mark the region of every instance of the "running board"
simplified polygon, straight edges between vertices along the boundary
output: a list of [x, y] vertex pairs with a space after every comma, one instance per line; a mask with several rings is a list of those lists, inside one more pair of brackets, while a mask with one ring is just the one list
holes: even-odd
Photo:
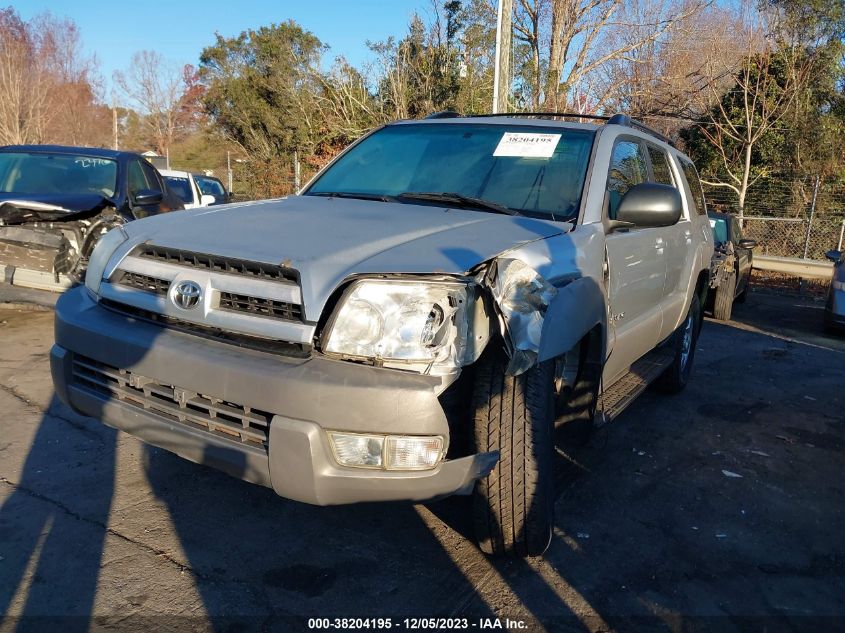
[[623, 376], [617, 380], [599, 396], [597, 405], [596, 426], [601, 426], [619, 416], [653, 381], [657, 379], [672, 362], [674, 357], [672, 345], [654, 350], [635, 362]]

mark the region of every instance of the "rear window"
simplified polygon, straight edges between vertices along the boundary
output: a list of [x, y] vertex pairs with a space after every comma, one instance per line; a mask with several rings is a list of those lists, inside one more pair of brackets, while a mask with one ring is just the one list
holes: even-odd
[[225, 196], [225, 191], [222, 183], [215, 179], [204, 177], [196, 177], [196, 181], [201, 191], [204, 195]]
[[0, 192], [19, 194], [96, 194], [111, 198], [115, 194], [117, 178], [117, 163], [113, 160], [89, 156], [40, 152], [0, 152]]
[[167, 186], [185, 203], [192, 204], [194, 200], [190, 182], [189, 179], [181, 177], [164, 176]]

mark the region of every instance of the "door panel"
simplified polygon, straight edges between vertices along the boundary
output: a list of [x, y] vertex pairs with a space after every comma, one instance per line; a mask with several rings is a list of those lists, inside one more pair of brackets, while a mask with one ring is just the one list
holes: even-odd
[[[666, 245], [661, 228], [646, 228], [616, 231], [606, 237], [608, 297], [610, 310], [609, 325], [615, 338], [614, 347], [606, 363], [604, 375], [607, 386], [622, 372], [657, 344], [662, 322], [661, 302], [666, 275]], [[607, 181], [608, 217], [614, 218], [620, 200], [631, 187], [648, 179], [648, 163], [643, 145], [640, 141], [623, 137], [615, 144], [611, 159]]]
[[642, 229], [610, 234], [607, 239], [608, 275], [608, 297], [610, 308], [610, 325], [615, 331], [615, 343], [613, 351], [607, 362], [604, 376], [607, 384], [622, 371], [626, 370], [632, 363], [656, 346], [662, 325], [662, 312], [660, 307], [665, 281], [665, 248], [660, 229]]

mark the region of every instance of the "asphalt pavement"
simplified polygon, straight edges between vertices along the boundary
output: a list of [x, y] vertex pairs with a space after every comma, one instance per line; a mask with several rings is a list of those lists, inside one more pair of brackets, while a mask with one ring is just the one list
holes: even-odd
[[[505, 627], [555, 631], [844, 630], [845, 621], [845, 338], [823, 333], [819, 301], [755, 291], [726, 324], [707, 320], [698, 343], [692, 382], [684, 393], [669, 397], [649, 391], [583, 448], [560, 447], [561, 487], [553, 542], [545, 557], [529, 561], [491, 562], [467, 539], [466, 499], [456, 498], [425, 505], [394, 504], [317, 508], [278, 498], [273, 492], [188, 462], [67, 410], [54, 396], [48, 369], [53, 324], [49, 299], [39, 304], [0, 288], [0, 615], [0, 632], [10, 630], [307, 630], [315, 625], [366, 625], [346, 618], [390, 618], [391, 630]], [[453, 618], [438, 623], [416, 618]]]

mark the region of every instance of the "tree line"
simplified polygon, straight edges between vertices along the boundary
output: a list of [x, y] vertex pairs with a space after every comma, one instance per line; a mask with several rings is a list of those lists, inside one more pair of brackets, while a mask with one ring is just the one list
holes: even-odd
[[[234, 37], [215, 36], [199, 54], [197, 66], [174, 67], [154, 51], [138, 51], [128, 69], [113, 76], [113, 94], [105, 95], [95, 58], [84, 54], [78, 30], [71, 20], [45, 15], [24, 22], [11, 7], [0, 11], [0, 143], [55, 142], [150, 149], [169, 155], [176, 168], [219, 168], [226, 151], [237, 157], [239, 192], [255, 198], [286, 194], [363, 133], [390, 120], [421, 117], [442, 109], [474, 114], [488, 112], [492, 101], [497, 6], [493, 0], [432, 0], [413, 17], [404, 35], [366, 42], [371, 60], [356, 68], [342, 56], [333, 57], [329, 45], [290, 19], [249, 30]], [[563, 111], [591, 114], [629, 113], [671, 137], [696, 160], [706, 184], [727, 194], [742, 208], [750, 188], [770, 177], [805, 183], [809, 175], [830, 180], [845, 180], [845, 4], [836, 0], [505, 0], [512, 21], [510, 55], [502, 66], [509, 96], [499, 107], [511, 111]]]

